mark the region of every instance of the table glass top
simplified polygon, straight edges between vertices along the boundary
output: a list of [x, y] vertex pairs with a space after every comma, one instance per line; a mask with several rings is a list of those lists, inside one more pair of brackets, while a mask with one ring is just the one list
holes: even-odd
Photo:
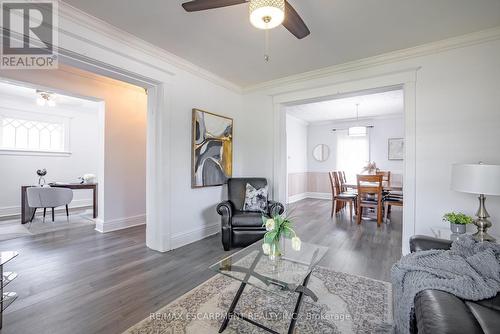
[[262, 252], [262, 245], [263, 241], [259, 241], [228, 257], [211, 266], [212, 270], [237, 280], [268, 291], [281, 294], [293, 291], [304, 282], [305, 279], [327, 252], [328, 248], [312, 244], [302, 242], [300, 251], [293, 250], [290, 240], [286, 239], [282, 248], [284, 255], [278, 260], [272, 260]]
[[0, 252], [0, 265], [3, 265], [8, 262], [14, 258], [18, 255], [18, 252], [14, 251], [2, 251], [4, 252]]

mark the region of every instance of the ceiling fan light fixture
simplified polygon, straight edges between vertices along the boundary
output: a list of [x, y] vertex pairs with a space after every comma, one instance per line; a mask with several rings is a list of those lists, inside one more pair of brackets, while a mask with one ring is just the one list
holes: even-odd
[[265, 30], [274, 28], [282, 24], [284, 20], [285, 16], [285, 0], [251, 0], [249, 5], [250, 21], [253, 26], [259, 29], [263, 29]]

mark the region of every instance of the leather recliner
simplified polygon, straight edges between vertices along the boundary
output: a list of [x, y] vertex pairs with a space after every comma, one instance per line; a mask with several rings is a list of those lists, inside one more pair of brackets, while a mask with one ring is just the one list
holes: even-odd
[[222, 240], [223, 248], [227, 251], [234, 247], [244, 247], [253, 243], [262, 238], [266, 232], [265, 227], [263, 227], [262, 219], [262, 215], [273, 216], [284, 213], [284, 206], [280, 203], [269, 200], [265, 212], [242, 211], [245, 202], [246, 184], [248, 183], [257, 189], [267, 186], [267, 180], [264, 178], [230, 178], [227, 183], [228, 191], [228, 200], [220, 203], [217, 207], [217, 211], [221, 216]]
[[[500, 333], [500, 293], [492, 298], [479, 301], [471, 301], [463, 300], [449, 293], [443, 291], [428, 289], [417, 294], [414, 301], [415, 314], [411, 328], [412, 333], [425, 334], [465, 334], [488, 333]], [[410, 248], [411, 252], [432, 249], [449, 249], [451, 245], [451, 241], [433, 238], [425, 236], [413, 236], [410, 240]]]

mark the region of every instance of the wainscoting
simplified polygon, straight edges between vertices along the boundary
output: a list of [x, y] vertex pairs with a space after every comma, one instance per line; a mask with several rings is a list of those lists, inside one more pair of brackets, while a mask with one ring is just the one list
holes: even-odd
[[294, 203], [306, 198], [323, 199], [331, 199], [331, 188], [328, 173], [324, 172], [304, 172], [302, 173], [290, 173], [288, 176], [288, 203]]

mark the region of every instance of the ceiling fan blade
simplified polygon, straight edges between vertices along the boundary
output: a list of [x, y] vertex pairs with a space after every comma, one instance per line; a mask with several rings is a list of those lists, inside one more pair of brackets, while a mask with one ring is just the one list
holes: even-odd
[[224, 7], [235, 5], [242, 4], [247, 2], [247, 0], [194, 0], [182, 4], [182, 7], [188, 12], [200, 11], [205, 10]]
[[309, 35], [310, 31], [302, 19], [292, 6], [290, 5], [288, 1], [285, 1], [285, 19], [283, 23], [283, 26], [299, 39], [301, 39]]

